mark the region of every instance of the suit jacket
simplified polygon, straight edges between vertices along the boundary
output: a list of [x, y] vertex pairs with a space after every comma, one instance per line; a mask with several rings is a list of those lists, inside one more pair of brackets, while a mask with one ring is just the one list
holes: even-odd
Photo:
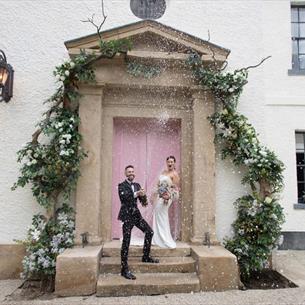
[[[146, 196], [141, 197], [137, 198], [134, 198], [134, 194], [130, 183], [128, 183], [125, 179], [125, 181], [119, 184], [118, 187], [118, 192], [120, 199], [121, 203], [121, 207], [119, 212], [118, 219], [122, 221], [131, 220], [142, 217], [140, 212], [137, 206], [137, 200], [139, 199], [140, 202], [144, 205], [146, 204], [147, 200]], [[140, 190], [141, 188], [140, 184], [134, 182], [134, 191], [136, 192]]]

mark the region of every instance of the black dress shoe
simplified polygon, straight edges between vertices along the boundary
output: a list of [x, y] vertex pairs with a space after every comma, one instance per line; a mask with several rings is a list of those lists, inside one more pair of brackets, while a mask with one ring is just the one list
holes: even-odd
[[122, 271], [121, 274], [121, 276], [125, 277], [126, 279], [135, 280], [136, 278], [135, 274], [134, 276], [130, 271]]
[[142, 262], [149, 263], [159, 263], [159, 259], [157, 259], [150, 257], [142, 257]]

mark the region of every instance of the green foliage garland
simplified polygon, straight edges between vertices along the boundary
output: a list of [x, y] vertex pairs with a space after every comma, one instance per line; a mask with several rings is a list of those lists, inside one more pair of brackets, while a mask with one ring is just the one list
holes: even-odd
[[216, 132], [215, 141], [222, 145], [221, 154], [223, 159], [230, 157], [235, 165], [244, 168], [246, 172], [242, 180], [243, 184], [250, 186], [251, 193], [236, 200], [235, 205], [237, 209], [237, 218], [233, 224], [234, 236], [225, 240], [225, 247], [237, 256], [241, 272], [242, 278], [246, 279], [255, 271], [262, 270], [267, 264], [272, 249], [276, 247], [281, 233], [281, 225], [284, 221], [283, 210], [278, 201], [278, 195], [283, 186], [283, 175], [284, 165], [273, 152], [260, 143], [255, 130], [246, 117], [237, 111], [238, 100], [247, 81], [249, 67], [231, 72], [225, 72], [221, 69], [214, 69], [210, 67], [205, 67], [199, 55], [195, 53], [189, 56], [188, 63], [191, 67], [195, 77], [202, 86], [209, 89], [214, 95], [218, 110], [209, 119]]
[[132, 75], [136, 77], [140, 77], [139, 76], [149, 79], [160, 75], [161, 71], [161, 68], [157, 66], [146, 65], [139, 63], [135, 61], [129, 61], [127, 64], [127, 72]]
[[68, 60], [55, 68], [54, 75], [59, 85], [54, 95], [46, 101], [51, 106], [44, 114], [43, 120], [38, 124], [38, 128], [32, 136], [32, 140], [25, 145], [17, 154], [17, 161], [21, 163], [20, 176], [12, 188], [13, 191], [18, 187], [23, 187], [29, 184], [38, 204], [47, 209], [48, 217], [38, 214], [33, 216], [32, 225], [29, 230], [26, 240], [22, 242], [26, 245], [27, 254], [23, 261], [24, 270], [23, 277], [27, 279], [33, 276], [51, 276], [55, 274], [55, 267], [56, 257], [66, 249], [73, 246], [74, 235], [74, 220], [71, 209], [68, 205], [71, 192], [75, 187], [80, 173], [79, 168], [81, 160], [86, 157], [86, 153], [80, 145], [82, 137], [78, 131], [80, 121], [78, 111], [80, 95], [78, 88], [78, 82], [89, 83], [95, 82], [95, 75], [92, 65], [96, 60], [103, 58], [111, 59], [118, 53], [124, 53], [132, 47], [130, 41], [126, 39], [112, 41], [99, 41], [100, 50], [99, 54], [88, 54], [82, 52], [72, 60]]

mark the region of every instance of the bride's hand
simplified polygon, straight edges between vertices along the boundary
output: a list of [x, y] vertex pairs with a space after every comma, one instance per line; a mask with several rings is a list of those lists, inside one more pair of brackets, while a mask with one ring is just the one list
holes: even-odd
[[170, 197], [169, 193], [164, 193], [162, 196], [163, 199], [168, 200], [170, 199]]

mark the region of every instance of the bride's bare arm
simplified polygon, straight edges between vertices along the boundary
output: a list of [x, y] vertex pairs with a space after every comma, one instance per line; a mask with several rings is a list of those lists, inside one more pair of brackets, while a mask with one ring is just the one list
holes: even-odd
[[179, 174], [175, 171], [173, 175], [173, 180], [172, 178], [173, 184], [175, 184], [179, 189], [180, 187], [180, 179]]

